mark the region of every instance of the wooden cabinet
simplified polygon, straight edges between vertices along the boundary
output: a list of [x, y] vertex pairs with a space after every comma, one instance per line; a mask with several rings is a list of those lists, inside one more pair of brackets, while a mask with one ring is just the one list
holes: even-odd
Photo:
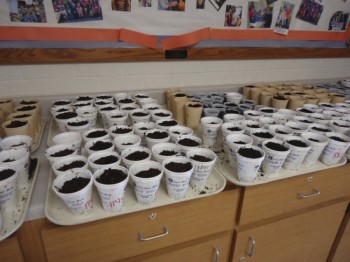
[[5, 261], [18, 262], [25, 261], [22, 253], [20, 243], [16, 234], [15, 234], [10, 237], [0, 242], [0, 261], [2, 261], [7, 262]]
[[326, 261], [344, 216], [350, 197], [349, 184], [350, 186], [349, 165], [307, 174], [265, 184], [242, 188], [239, 210], [237, 218], [238, 223], [235, 228], [232, 261]]

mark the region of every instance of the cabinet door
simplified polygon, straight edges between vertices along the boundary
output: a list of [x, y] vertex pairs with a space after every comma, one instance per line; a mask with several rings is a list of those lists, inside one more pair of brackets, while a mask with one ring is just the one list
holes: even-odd
[[185, 243], [181, 245], [173, 247], [169, 250], [162, 250], [159, 252], [152, 252], [146, 256], [134, 258], [129, 261], [157, 262], [178, 262], [189, 261], [194, 262], [217, 261], [228, 261], [229, 255], [230, 253], [231, 241], [233, 233], [234, 232], [230, 231], [212, 237], [212, 238], [202, 240], [195, 243]]
[[342, 202], [311, 211], [259, 226], [239, 232], [239, 227], [236, 236], [233, 261], [304, 261], [326, 261], [332, 245], [342, 220], [348, 202]]
[[13, 236], [8, 238], [0, 242], [0, 261], [4, 261], [19, 262], [24, 261], [20, 246], [18, 239], [16, 235]]
[[347, 214], [346, 217], [347, 220], [346, 221], [345, 229], [342, 235], [334, 256], [332, 261], [335, 262], [348, 262], [350, 258], [350, 214]]

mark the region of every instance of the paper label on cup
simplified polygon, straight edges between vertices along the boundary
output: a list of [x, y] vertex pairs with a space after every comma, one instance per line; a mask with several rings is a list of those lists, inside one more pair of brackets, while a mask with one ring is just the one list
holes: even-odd
[[171, 198], [175, 198], [175, 199], [184, 197], [185, 194], [189, 185], [190, 177], [189, 177], [185, 176], [187, 177], [178, 178], [168, 177], [167, 180], [167, 185], [168, 193]]
[[115, 190], [110, 190], [109, 192], [107, 191], [103, 192], [99, 191], [99, 195], [103, 206], [106, 211], [120, 211], [124, 203], [124, 190], [117, 191]]
[[261, 164], [261, 162], [254, 164], [256, 163], [250, 164], [249, 162], [249, 164], [245, 162], [241, 163], [242, 162], [237, 162], [237, 171], [239, 180], [246, 182], [250, 182], [254, 180], [256, 177]]
[[277, 155], [267, 155], [263, 163], [263, 171], [268, 174], [273, 174], [278, 172], [285, 160], [286, 156], [287, 155], [281, 155], [283, 156]]
[[218, 133], [217, 130], [209, 129], [208, 129], [203, 133], [203, 137], [205, 145], [209, 146], [213, 146], [215, 144]]
[[191, 186], [194, 187], [201, 187], [207, 180], [211, 172], [213, 165], [198, 165], [200, 166], [194, 165], [194, 170], [191, 177], [190, 182]]
[[80, 214], [85, 213], [91, 209], [93, 205], [92, 204], [92, 200], [91, 196], [86, 198], [87, 197], [82, 196], [78, 198], [69, 199], [65, 199], [64, 201], [65, 203], [73, 213], [75, 213]]
[[134, 188], [137, 198], [138, 202], [141, 204], [148, 204], [152, 202], [156, 199], [156, 193], [159, 187], [159, 181], [153, 183], [149, 183], [147, 184], [135, 181], [134, 182]]
[[15, 192], [13, 191], [17, 190], [16, 184], [14, 183], [8, 183], [0, 192], [0, 203], [1, 205], [5, 203], [9, 200], [10, 200], [12, 196]]

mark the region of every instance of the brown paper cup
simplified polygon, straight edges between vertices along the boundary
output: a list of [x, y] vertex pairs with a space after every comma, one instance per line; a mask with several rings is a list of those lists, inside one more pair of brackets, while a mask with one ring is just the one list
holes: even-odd
[[303, 95], [303, 96], [305, 100], [305, 104], [317, 104], [318, 102], [318, 98], [314, 97], [316, 96], [310, 95]]
[[0, 99], [0, 110], [1, 108], [3, 112], [5, 116], [6, 116], [14, 112], [14, 108], [12, 99], [10, 98], [2, 98], [4, 99]]
[[260, 100], [261, 92], [265, 89], [261, 87], [254, 87], [256, 88], [252, 88], [251, 91], [251, 95], [250, 99], [254, 101], [256, 104], [260, 104]]
[[178, 93], [182, 91], [181, 89], [177, 88], [171, 88], [166, 91], [167, 106], [169, 111], [173, 112], [173, 95], [176, 93]]
[[[24, 120], [9, 120], [2, 124], [2, 127], [6, 136], [21, 135], [26, 135], [30, 136], [29, 127], [28, 121]], [[11, 127], [11, 124], [15, 123], [13, 122], [18, 122], [22, 124], [21, 126], [17, 127]]]
[[288, 103], [289, 99], [283, 100], [277, 99], [273, 97], [271, 100], [272, 104], [272, 108], [273, 107], [277, 109], [281, 109], [286, 108]]
[[[185, 113], [186, 125], [194, 130], [195, 130], [199, 127], [200, 123], [201, 116], [203, 108], [203, 106], [201, 103], [187, 102], [185, 105]], [[195, 106], [195, 105], [199, 105], [200, 106]]]
[[251, 99], [251, 90], [252, 88], [256, 88], [256, 86], [254, 85], [247, 85], [243, 86], [243, 91], [242, 89], [243, 96], [247, 99]]
[[341, 94], [333, 93], [330, 94], [331, 99], [331, 103], [344, 103], [346, 99], [346, 96]]
[[272, 104], [272, 100], [274, 93], [270, 92], [262, 91], [264, 92], [261, 92], [260, 100], [260, 104], [266, 106], [270, 107]]
[[36, 128], [35, 123], [35, 115], [34, 113], [20, 112], [16, 112], [9, 115], [7, 116], [8, 120], [15, 120], [24, 121], [28, 121], [28, 124], [29, 134], [32, 138], [34, 141], [35, 135], [38, 131]]
[[287, 108], [292, 110], [296, 110], [296, 108], [301, 107], [305, 104], [305, 100], [304, 97], [300, 96], [296, 96], [292, 95], [293, 96], [289, 96], [289, 101], [287, 107]]
[[188, 99], [186, 94], [182, 93], [175, 93], [173, 97], [173, 115], [175, 119], [180, 125], [184, 125], [186, 121], [185, 118], [185, 103], [188, 102]]
[[33, 113], [34, 115], [34, 120], [35, 130], [40, 130], [41, 123], [41, 119], [40, 108], [36, 105], [23, 105], [15, 107], [15, 112], [20, 112], [24, 114], [25, 113]]

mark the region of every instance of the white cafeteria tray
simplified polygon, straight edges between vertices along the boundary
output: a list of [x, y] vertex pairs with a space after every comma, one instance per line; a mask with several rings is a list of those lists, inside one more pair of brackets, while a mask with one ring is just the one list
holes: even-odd
[[157, 193], [156, 201], [148, 205], [140, 205], [137, 201], [133, 188], [128, 184], [126, 188], [124, 206], [120, 212], [111, 213], [104, 211], [96, 188], [93, 188], [93, 198], [92, 196], [93, 207], [89, 214], [85, 215], [74, 215], [65, 205], [62, 200], [56, 196], [52, 189], [52, 184], [55, 177], [52, 171], [50, 171], [45, 205], [45, 213], [47, 218], [52, 222], [59, 225], [72, 225], [81, 224], [102, 219], [153, 208], [191, 200], [210, 196], [220, 192], [226, 187], [226, 180], [218, 170], [214, 167], [206, 185], [204, 189], [200, 191], [193, 190], [190, 186], [184, 198], [176, 200], [172, 199], [168, 196], [165, 182], [163, 178]]
[[260, 170], [256, 179], [252, 182], [243, 182], [238, 180], [237, 173], [233, 168], [229, 166], [228, 160], [228, 156], [223, 152], [216, 155], [218, 156], [215, 167], [222, 173], [225, 178], [234, 184], [240, 186], [252, 186], [266, 183], [274, 181], [292, 177], [323, 170], [341, 166], [347, 163], [347, 159], [343, 156], [337, 164], [332, 166], [327, 166], [319, 161], [318, 160], [314, 166], [309, 167], [302, 165], [300, 169], [296, 171], [292, 170], [288, 170], [281, 168], [277, 174], [269, 176], [265, 176]]
[[39, 168], [39, 162], [37, 158], [32, 158], [32, 161], [36, 160], [37, 164], [32, 176], [26, 188], [24, 188], [18, 192], [18, 201], [17, 206], [12, 209], [11, 212], [3, 212], [2, 215], [3, 226], [2, 227], [2, 231], [0, 231], [0, 241], [3, 240], [15, 232], [23, 223], [25, 219], [31, 199], [38, 172]]
[[43, 132], [45, 128], [46, 121], [42, 119], [40, 127], [39, 135], [38, 133], [35, 137], [35, 138], [32, 143], [31, 147], [31, 151], [32, 153], [36, 151], [40, 146], [43, 134]]

